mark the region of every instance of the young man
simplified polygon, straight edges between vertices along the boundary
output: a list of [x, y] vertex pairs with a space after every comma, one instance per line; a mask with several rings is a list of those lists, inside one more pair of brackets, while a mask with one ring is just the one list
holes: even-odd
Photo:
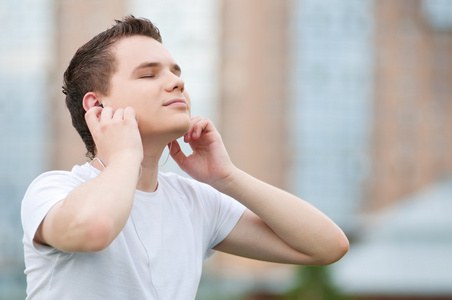
[[[335, 262], [347, 252], [349, 245], [344, 233], [327, 217], [305, 201], [256, 179], [235, 167], [229, 157], [218, 132], [208, 119], [190, 116], [190, 100], [180, 76], [181, 70], [162, 43], [159, 31], [150, 21], [130, 16], [94, 38], [78, 50], [65, 73], [64, 91], [73, 122], [86, 145], [91, 162], [73, 168], [71, 172], [56, 171], [42, 174], [29, 186], [22, 205], [22, 216], [28, 299], [194, 299], [200, 279], [203, 260], [212, 254], [212, 249], [256, 259], [291, 264], [323, 265]], [[173, 160], [195, 180], [158, 172], [158, 161], [167, 144]], [[188, 157], [182, 152], [176, 139], [183, 136], [194, 152]]]

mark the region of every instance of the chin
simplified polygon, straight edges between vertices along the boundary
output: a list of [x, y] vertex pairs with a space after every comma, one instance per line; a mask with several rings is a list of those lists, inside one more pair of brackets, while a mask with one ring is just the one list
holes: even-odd
[[181, 137], [190, 129], [190, 118], [188, 115], [187, 117], [169, 118], [152, 123], [146, 122], [148, 124], [141, 123], [140, 130], [143, 139], [145, 137], [150, 137], [167, 140], [168, 143]]
[[187, 133], [190, 128], [190, 122], [188, 119], [188, 122], [186, 122], [179, 127], [176, 131], [178, 136], [177, 138], [181, 137]]
[[185, 133], [187, 133], [190, 128], [190, 120], [191, 119], [187, 118], [184, 120], [177, 120], [179, 121], [173, 123], [174, 126], [167, 131], [171, 132], [171, 141], [175, 140], [185, 135]]

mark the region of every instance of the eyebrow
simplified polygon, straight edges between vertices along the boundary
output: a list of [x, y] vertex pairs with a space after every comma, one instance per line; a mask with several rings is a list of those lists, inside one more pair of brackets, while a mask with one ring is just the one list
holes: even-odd
[[[143, 69], [150, 68], [158, 68], [162, 67], [162, 64], [159, 62], [145, 62], [137, 66], [133, 71], [133, 73], [135, 73]], [[170, 66], [170, 70], [175, 73], [177, 73], [180, 75], [182, 71], [179, 65], [175, 64], [173, 64]]]

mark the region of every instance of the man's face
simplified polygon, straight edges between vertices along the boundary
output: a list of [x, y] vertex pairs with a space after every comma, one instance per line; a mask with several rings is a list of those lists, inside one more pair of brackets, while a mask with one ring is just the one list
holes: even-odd
[[154, 39], [144, 36], [133, 36], [124, 38], [117, 42], [112, 49], [116, 56], [117, 70], [111, 77], [109, 95], [102, 97], [103, 104], [116, 108], [132, 107], [136, 110], [138, 123], [142, 137], [166, 135], [182, 136], [190, 127], [190, 109], [191, 105], [189, 97], [184, 87], [184, 81], [180, 78], [181, 70], [165, 47]]

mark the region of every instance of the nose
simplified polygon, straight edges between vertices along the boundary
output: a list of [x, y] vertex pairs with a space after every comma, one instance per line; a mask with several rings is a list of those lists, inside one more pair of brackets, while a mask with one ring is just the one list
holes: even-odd
[[180, 77], [175, 74], [171, 72], [169, 72], [168, 78], [168, 82], [166, 86], [166, 90], [169, 92], [170, 92], [174, 90], [180, 90], [181, 93], [184, 92], [184, 85], [185, 85], [184, 81]]

